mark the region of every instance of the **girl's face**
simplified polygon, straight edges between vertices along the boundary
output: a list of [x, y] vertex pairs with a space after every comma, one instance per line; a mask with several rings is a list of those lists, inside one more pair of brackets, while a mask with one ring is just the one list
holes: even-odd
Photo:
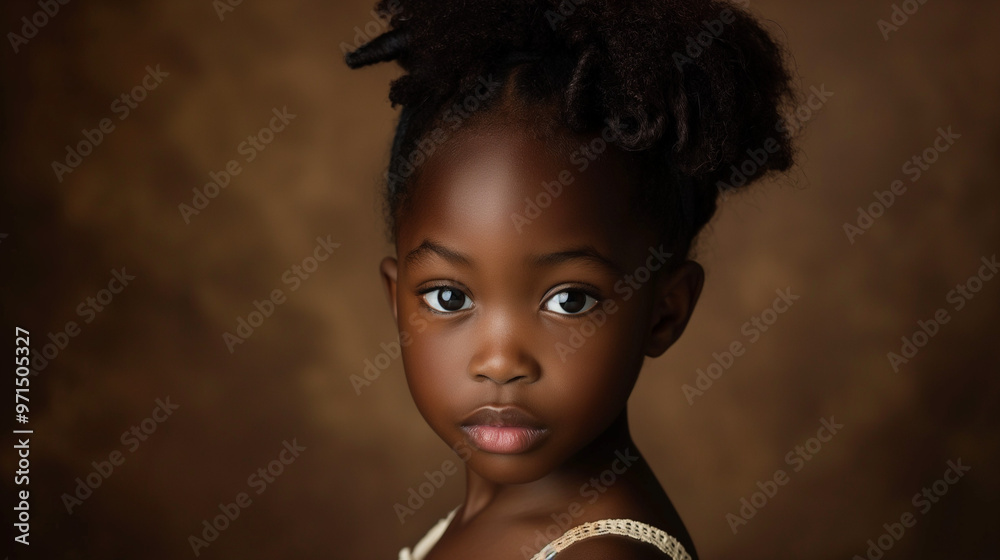
[[[632, 187], [622, 153], [608, 150], [581, 171], [580, 160], [548, 151], [545, 143], [518, 129], [469, 128], [424, 163], [413, 189], [412, 207], [399, 221], [396, 259], [388, 257], [382, 261], [382, 272], [399, 329], [405, 375], [418, 409], [434, 431], [466, 460], [470, 468], [486, 479], [503, 484], [533, 482], [558, 468], [604, 431], [622, 413], [646, 355], [658, 356], [681, 334], [701, 287], [701, 268], [691, 261], [672, 274], [657, 273], [674, 264], [657, 239], [627, 208]], [[577, 146], [594, 138], [579, 136]]]

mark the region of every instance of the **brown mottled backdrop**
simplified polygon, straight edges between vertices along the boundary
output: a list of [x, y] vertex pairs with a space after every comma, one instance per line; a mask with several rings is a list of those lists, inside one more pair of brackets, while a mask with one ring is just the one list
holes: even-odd
[[[402, 525], [393, 509], [451, 454], [416, 413], [396, 359], [358, 396], [350, 380], [397, 338], [377, 273], [377, 261], [391, 250], [382, 237], [375, 195], [397, 113], [388, 106], [387, 85], [401, 70], [390, 64], [350, 72], [342, 62], [341, 45], [378, 26], [368, 1], [243, 2], [220, 17], [212, 1], [69, 1], [28, 39], [23, 21], [42, 9], [36, 1], [3, 3], [3, 190], [0, 216], [4, 351], [12, 355], [17, 325], [30, 330], [37, 374], [30, 378], [30, 546], [10, 545], [12, 558], [192, 558], [188, 537], [244, 491], [253, 501], [199, 556], [206, 558], [393, 558], [462, 498], [462, 474], [453, 475]], [[861, 554], [907, 511], [916, 519], [884, 558], [995, 558], [999, 471], [997, 321], [1000, 279], [971, 284], [980, 291], [959, 311], [947, 295], [999, 250], [996, 165], [1000, 145], [1000, 5], [994, 2], [929, 0], [885, 41], [876, 21], [892, 17], [892, 2], [763, 0], [752, 4], [793, 51], [802, 90], [823, 88], [834, 95], [808, 109], [800, 165], [791, 175], [729, 200], [703, 239], [699, 254], [708, 274], [704, 295], [682, 340], [662, 358], [648, 361], [630, 405], [635, 435], [682, 514], [703, 558], [849, 558]], [[222, 337], [276, 288], [288, 298], [231, 353]], [[941, 307], [951, 319], [895, 372], [886, 357]], [[908, 187], [852, 244], [843, 228], [898, 178]], [[734, 534], [728, 518], [779, 468], [791, 479]], [[703, 394], [686, 398], [683, 388], [737, 339], [748, 348]], [[187, 223], [178, 208], [235, 159], [241, 171]], [[925, 514], [910, 500], [958, 459], [970, 468]], [[740, 328], [772, 305], [777, 288], [800, 297], [755, 343]], [[844, 427], [795, 473], [785, 454], [808, 441], [830, 415]], [[249, 163], [239, 145], [285, 107], [294, 116]], [[304, 448], [260, 494], [247, 478], [293, 442]], [[12, 529], [15, 454], [12, 411], [2, 454], [5, 520]], [[292, 291], [282, 275], [313, 253], [318, 237], [340, 245]], [[934, 144], [939, 126], [960, 136], [916, 180], [905, 162]], [[104, 120], [107, 131], [79, 162], [66, 153]], [[67, 510], [68, 498], [88, 476], [98, 487]], [[146, 79], [140, 102], [118, 101]], [[4, 374], [10, 403], [15, 372], [9, 361]], [[123, 269], [134, 278], [122, 289], [112, 278]], [[168, 416], [154, 409], [167, 398], [177, 408]], [[146, 440], [125, 434], [134, 425]]]

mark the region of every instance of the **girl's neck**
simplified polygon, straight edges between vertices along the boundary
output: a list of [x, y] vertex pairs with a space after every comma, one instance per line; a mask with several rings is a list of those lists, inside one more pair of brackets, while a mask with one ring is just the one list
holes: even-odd
[[460, 522], [464, 524], [486, 510], [502, 515], [506, 512], [546, 512], [554, 506], [565, 508], [569, 502], [585, 500], [581, 497], [581, 488], [588, 484], [592, 492], [603, 493], [610, 490], [594, 480], [601, 472], [612, 468], [613, 462], [618, 467], [632, 468], [635, 463], [640, 463], [638, 470], [646, 471], [646, 466], [631, 438], [627, 417], [627, 407], [619, 415], [606, 430], [555, 471], [536, 481], [524, 484], [498, 484], [483, 478], [466, 466], [466, 496]]

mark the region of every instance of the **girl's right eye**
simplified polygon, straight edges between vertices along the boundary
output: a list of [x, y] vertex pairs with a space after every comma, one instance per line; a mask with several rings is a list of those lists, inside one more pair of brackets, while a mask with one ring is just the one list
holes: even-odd
[[472, 303], [471, 299], [458, 289], [446, 286], [443, 286], [431, 289], [422, 295], [423, 299], [432, 310], [441, 313], [450, 313], [470, 308]]

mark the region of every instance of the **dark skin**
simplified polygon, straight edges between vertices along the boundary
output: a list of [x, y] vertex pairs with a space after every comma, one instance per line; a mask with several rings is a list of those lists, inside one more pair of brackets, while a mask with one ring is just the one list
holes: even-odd
[[[464, 503], [426, 560], [526, 558], [571, 527], [605, 518], [635, 519], [668, 532], [694, 556], [694, 546], [673, 505], [631, 439], [626, 404], [646, 356], [658, 357], [678, 339], [688, 322], [703, 285], [704, 271], [696, 262], [674, 257], [661, 264], [662, 240], [628, 208], [627, 161], [623, 153], [610, 149], [582, 173], [571, 165], [567, 153], [554, 153], [522, 126], [497, 127], [485, 124], [466, 128], [422, 165], [409, 211], [399, 217], [396, 250], [401, 260], [386, 256], [379, 268], [401, 336], [404, 373], [418, 409], [433, 430], [465, 461], [467, 491]], [[540, 443], [524, 453], [492, 453], [476, 448], [459, 426], [463, 418], [481, 406], [518, 405], [543, 422], [547, 433]], [[660, 560], [666, 556], [651, 545], [619, 536], [599, 536], [578, 542], [557, 555], [560, 560], [608, 558]], [[525, 197], [534, 198], [566, 169], [574, 178], [539, 216], [518, 231], [510, 215], [524, 213]], [[541, 262], [527, 264], [532, 256], [557, 254]], [[592, 137], [567, 135], [579, 145]]]

